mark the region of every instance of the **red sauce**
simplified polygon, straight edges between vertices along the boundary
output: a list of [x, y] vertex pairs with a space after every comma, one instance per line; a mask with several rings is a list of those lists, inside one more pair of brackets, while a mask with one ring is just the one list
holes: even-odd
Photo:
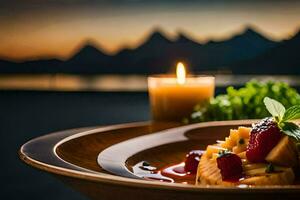
[[155, 169], [157, 168], [152, 166], [147, 162], [143, 161], [138, 163], [133, 167], [133, 171], [137, 176], [142, 177], [149, 180], [153, 180], [165, 182], [172, 182], [190, 184], [195, 184], [195, 183], [197, 168], [201, 155], [202, 157], [203, 151], [198, 150], [194, 150], [189, 152], [186, 156], [186, 160], [183, 162], [165, 167], [161, 169]]
[[147, 167], [143, 166], [143, 162], [140, 162], [133, 167], [133, 172], [138, 176], [148, 180], [152, 180], [164, 182], [169, 182], [194, 184], [195, 182], [195, 178], [196, 178], [195, 174], [188, 172], [186, 172], [185, 168], [185, 164], [184, 162], [166, 167], [161, 169], [155, 169], [157, 168], [151, 166], [147, 166]]
[[171, 178], [166, 176], [163, 176], [160, 172], [159, 170], [159, 172], [151, 174], [148, 174], [143, 177], [145, 179], [150, 180], [154, 180], [164, 182], [171, 182], [171, 183], [175, 181]]
[[173, 182], [182, 183], [187, 183], [194, 184], [195, 182], [196, 176], [197, 175], [186, 171], [185, 168], [185, 163], [183, 162], [181, 163], [170, 166], [167, 167], [162, 169], [161, 172], [162, 175], [168, 177], [172, 178], [175, 181]]

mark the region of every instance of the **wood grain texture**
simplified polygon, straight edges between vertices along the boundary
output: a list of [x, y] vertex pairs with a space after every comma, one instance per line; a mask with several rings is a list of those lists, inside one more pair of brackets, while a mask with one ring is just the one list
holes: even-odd
[[173, 127], [178, 126], [178, 123], [151, 123], [151, 125], [140, 126], [136, 127], [131, 127], [100, 132], [101, 133], [88, 135], [70, 140], [60, 145], [56, 148], [56, 152], [62, 159], [78, 166], [100, 172], [105, 172], [101, 168], [96, 161], [99, 152], [112, 145], [135, 137], [145, 135], [162, 130]]
[[[68, 131], [47, 135], [30, 141], [23, 146], [19, 153], [22, 160], [31, 166], [55, 175], [59, 179], [76, 190], [80, 191], [91, 199], [112, 200], [132, 200], [141, 199], [145, 200], [172, 199], [178, 200], [207, 199], [263, 199], [267, 198], [278, 199], [299, 199], [300, 191], [300, 185], [255, 187], [254, 188], [218, 187], [197, 187], [189, 185], [164, 183], [155, 181], [151, 181], [132, 179], [111, 175], [99, 167], [96, 161], [98, 153], [102, 150], [116, 143], [127, 140], [142, 135], [151, 134], [156, 131], [179, 125], [169, 124], [155, 124], [147, 123], [145, 124], [132, 124], [112, 126], [100, 128], [90, 128]], [[230, 121], [226, 122], [217, 122], [205, 123], [193, 125], [193, 129], [185, 133], [190, 139], [191, 143], [177, 143], [164, 145], [156, 148], [146, 150], [136, 154], [128, 160], [128, 165], [132, 165], [141, 160], [147, 159], [151, 162], [155, 162], [162, 166], [171, 162], [176, 162], [182, 159], [186, 151], [195, 148], [201, 147], [228, 134], [228, 129], [243, 124], [250, 124], [250, 121]], [[81, 137], [76, 137], [65, 142], [56, 147], [56, 154], [52, 152], [55, 146], [64, 139], [75, 136], [82, 133]]]

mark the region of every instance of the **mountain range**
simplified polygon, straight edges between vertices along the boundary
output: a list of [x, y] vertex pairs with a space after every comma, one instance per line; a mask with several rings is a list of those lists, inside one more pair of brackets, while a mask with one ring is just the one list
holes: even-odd
[[109, 55], [99, 48], [91, 41], [86, 42], [72, 57], [65, 61], [54, 59], [42, 59], [22, 62], [18, 63], [5, 60], [0, 60], [0, 73], [57, 73], [80, 74], [145, 74], [166, 73], [172, 71], [178, 61], [182, 61], [188, 65], [190, 70], [197, 73], [202, 72], [245, 74], [300, 74], [300, 32], [296, 33], [293, 37], [287, 40], [276, 42], [268, 39], [251, 27], [247, 27], [242, 32], [222, 41], [212, 41], [202, 44], [192, 39], [187, 35], [181, 32], [178, 34], [177, 38], [173, 40], [167, 37], [161, 29], [156, 29], [147, 37], [145, 41], [135, 48], [124, 48], [114, 55]]

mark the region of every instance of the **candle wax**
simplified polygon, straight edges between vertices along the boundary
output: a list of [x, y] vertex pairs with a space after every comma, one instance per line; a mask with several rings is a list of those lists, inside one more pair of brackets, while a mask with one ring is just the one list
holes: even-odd
[[208, 101], [214, 94], [214, 79], [211, 81], [192, 81], [188, 79], [185, 84], [177, 84], [175, 80], [173, 84], [168, 83], [166, 84], [159, 84], [149, 87], [149, 91], [151, 106], [152, 116], [154, 121], [174, 121], [181, 122], [184, 117], [189, 117], [192, 112], [195, 105], [199, 103], [203, 103]]

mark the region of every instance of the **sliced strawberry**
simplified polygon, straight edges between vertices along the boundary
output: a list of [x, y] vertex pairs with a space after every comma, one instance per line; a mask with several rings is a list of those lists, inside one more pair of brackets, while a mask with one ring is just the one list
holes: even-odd
[[222, 177], [223, 180], [228, 181], [237, 181], [242, 177], [243, 173], [242, 162], [240, 157], [235, 154], [226, 152], [225, 153], [220, 155], [217, 159], [217, 165], [220, 170]]
[[201, 157], [203, 153], [203, 151], [199, 150], [193, 150], [191, 151], [186, 155], [185, 166], [184, 168], [186, 172], [188, 172], [192, 174], [196, 174], [198, 165]]
[[271, 118], [265, 118], [259, 122], [254, 125], [250, 133], [250, 139], [247, 147], [246, 154], [247, 159], [251, 162], [257, 163], [258, 162], [265, 162], [265, 158], [270, 151], [274, 148], [281, 138], [282, 134], [276, 122]]

